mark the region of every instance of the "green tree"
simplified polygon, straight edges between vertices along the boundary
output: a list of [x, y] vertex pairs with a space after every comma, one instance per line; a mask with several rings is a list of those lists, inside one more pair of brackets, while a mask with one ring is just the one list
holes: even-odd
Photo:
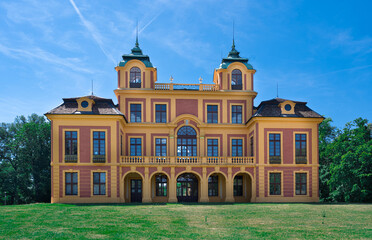
[[5, 191], [9, 196], [9, 203], [15, 203], [44, 202], [50, 200], [50, 124], [46, 121], [45, 117], [33, 114], [26, 119], [24, 116], [17, 117], [13, 123], [9, 124], [3, 123], [0, 128], [0, 190], [3, 196]]

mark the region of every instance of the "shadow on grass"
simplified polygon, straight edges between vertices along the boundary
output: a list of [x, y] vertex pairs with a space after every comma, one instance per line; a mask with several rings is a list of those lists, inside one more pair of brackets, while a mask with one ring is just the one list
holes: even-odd
[[211, 203], [189, 202], [179, 202], [175, 203], [62, 203], [63, 205], [78, 206], [128, 206], [126, 207], [135, 206], [155, 206], [176, 205], [197, 206], [201, 206], [232, 205], [273, 205], [271, 204], [280, 205], [286, 205], [284, 204], [296, 205], [300, 204], [307, 205], [323, 205], [327, 206], [348, 205], [362, 204], [364, 205], [367, 203], [325, 203], [321, 202], [317, 203], [299, 202], [295, 203], [291, 202], [285, 202], [277, 203], [273, 202], [257, 203], [231, 203], [221, 202]]

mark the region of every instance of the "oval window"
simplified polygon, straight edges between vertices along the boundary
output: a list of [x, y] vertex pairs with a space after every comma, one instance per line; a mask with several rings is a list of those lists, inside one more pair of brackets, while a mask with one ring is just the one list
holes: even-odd
[[87, 108], [89, 104], [87, 101], [83, 101], [82, 103], [81, 101], [81, 105], [83, 108]]
[[290, 111], [292, 108], [290, 104], [286, 104], [285, 106], [285, 110], [288, 111]]

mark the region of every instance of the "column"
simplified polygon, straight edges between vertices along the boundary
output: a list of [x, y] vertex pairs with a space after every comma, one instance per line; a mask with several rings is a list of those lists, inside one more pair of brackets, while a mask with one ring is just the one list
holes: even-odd
[[145, 171], [143, 185], [143, 197], [142, 202], [144, 203], [148, 203], [152, 202], [151, 195], [151, 182], [149, 178], [149, 171], [148, 167], [145, 167]]
[[235, 202], [235, 200], [233, 194], [233, 185], [232, 172], [232, 168], [230, 167], [228, 167], [228, 173], [226, 181], [226, 202]]
[[208, 191], [208, 185], [207, 172], [206, 167], [203, 167], [201, 183], [200, 186], [201, 186], [200, 193], [200, 202], [209, 202]]
[[178, 201], [176, 195], [176, 185], [177, 179], [175, 179], [175, 168], [173, 167], [171, 167], [171, 175], [169, 181], [169, 197], [168, 201], [171, 202], [176, 202]]

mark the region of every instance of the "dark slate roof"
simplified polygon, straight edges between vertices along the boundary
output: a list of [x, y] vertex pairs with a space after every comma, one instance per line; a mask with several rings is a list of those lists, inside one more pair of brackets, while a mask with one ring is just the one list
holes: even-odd
[[135, 59], [142, 61], [145, 65], [147, 67], [153, 67], [153, 66], [148, 55], [145, 55], [143, 54], [138, 42], [138, 38], [137, 36], [135, 47], [132, 49], [130, 54], [126, 54], [122, 55], [123, 61], [120, 62], [118, 66], [124, 67], [128, 61]]
[[83, 97], [67, 98], [63, 98], [63, 102], [62, 104], [46, 113], [47, 114], [59, 114], [66, 115], [70, 114], [91, 115], [120, 115], [124, 117], [125, 118], [124, 114], [119, 111], [117, 107], [113, 102], [111, 99], [108, 99], [99, 97], [92, 95], [88, 95], [90, 96], [83, 96], [90, 99], [93, 99], [95, 103], [94, 103], [92, 107], [92, 111], [82, 111], [84, 112], [77, 111], [78, 107], [77, 99], [81, 98]]
[[233, 39], [233, 43], [231, 51], [229, 53], [227, 58], [223, 58], [222, 61], [222, 62], [219, 67], [219, 69], [226, 69], [231, 63], [236, 62], [240, 62], [244, 64], [247, 68], [248, 69], [253, 69], [252, 65], [248, 63], [248, 58], [244, 58], [240, 57], [239, 53], [235, 48], [235, 44]]
[[[302, 102], [285, 99], [279, 98], [275, 98], [270, 100], [261, 102], [259, 106], [258, 105], [257, 110], [254, 115], [253, 113], [252, 119], [254, 117], [285, 117], [306, 118], [323, 118], [322, 116], [308, 107], [306, 106], [307, 102]], [[279, 106], [280, 102], [281, 103], [286, 101], [291, 101], [295, 103], [296, 103], [295, 108], [294, 110], [295, 114], [281, 114], [281, 110]]]

